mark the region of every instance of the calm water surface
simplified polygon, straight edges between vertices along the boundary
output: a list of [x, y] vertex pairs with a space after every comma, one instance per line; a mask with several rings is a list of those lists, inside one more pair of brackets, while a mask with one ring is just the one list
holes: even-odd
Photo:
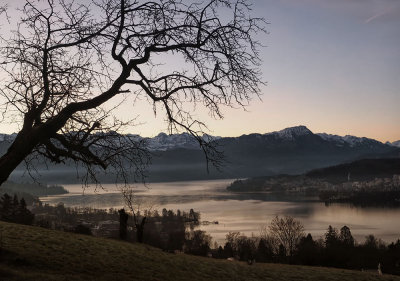
[[[244, 194], [228, 192], [224, 189], [233, 180], [213, 180], [211, 181], [194, 181], [163, 183], [151, 183], [146, 187], [142, 185], [137, 187], [137, 195], [143, 209], [150, 208], [161, 210], [163, 208], [187, 211], [191, 208], [200, 212], [202, 221], [218, 221], [219, 224], [202, 225], [200, 228], [206, 231], [220, 244], [224, 243], [225, 235], [230, 231], [239, 231], [248, 235], [254, 234], [258, 235], [261, 226], [268, 224], [275, 215], [290, 215], [301, 221], [304, 225], [307, 233], [311, 233], [316, 238], [323, 236], [329, 224], [339, 229], [344, 225], [349, 226], [357, 241], [362, 242], [367, 234], [373, 234], [387, 242], [396, 240], [400, 238], [400, 208], [363, 208], [355, 207], [345, 204], [338, 204], [327, 206], [323, 203], [318, 202], [317, 198], [292, 195], [281, 196], [264, 193], [256, 193]], [[87, 188], [83, 193], [82, 185], [63, 185], [70, 193], [65, 195], [57, 196], [41, 197], [42, 201], [52, 204], [62, 202], [67, 206], [89, 206], [103, 209], [124, 207], [124, 200], [115, 185], [103, 185], [104, 189], [91, 187]]]

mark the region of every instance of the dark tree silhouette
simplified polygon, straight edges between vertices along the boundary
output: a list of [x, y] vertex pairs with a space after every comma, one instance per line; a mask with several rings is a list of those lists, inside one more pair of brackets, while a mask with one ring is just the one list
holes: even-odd
[[267, 240], [263, 238], [261, 238], [258, 244], [257, 251], [257, 255], [256, 257], [257, 261], [264, 262], [269, 262], [273, 260], [273, 254], [274, 256], [273, 249], [273, 245], [271, 245], [270, 241]]
[[135, 192], [134, 186], [130, 185], [127, 185], [120, 188], [120, 191], [127, 206], [131, 212], [136, 232], [136, 239], [138, 243], [143, 243], [144, 228], [145, 226], [147, 217], [146, 214], [150, 212], [152, 208], [150, 205], [147, 210], [146, 209], [143, 216], [140, 212], [142, 206], [142, 202], [138, 198]]
[[326, 233], [325, 234], [325, 241], [324, 257], [323, 259], [325, 264], [331, 266], [335, 266], [339, 267], [344, 265], [345, 262], [343, 256], [347, 257], [344, 254], [342, 241], [340, 240], [339, 235], [337, 229], [329, 225]]
[[354, 247], [354, 244], [355, 242], [350, 230], [350, 228], [346, 226], [343, 226], [340, 230], [339, 239], [343, 246], [348, 247]]
[[277, 215], [271, 222], [269, 227], [269, 231], [272, 238], [275, 244], [275, 247], [279, 249], [279, 252], [281, 252], [281, 247], [283, 247], [285, 251], [284, 251], [290, 258], [294, 255], [297, 245], [300, 241], [303, 236], [304, 238], [304, 227], [301, 222], [296, 220], [292, 216], [287, 216], [280, 218]]
[[[11, 207], [12, 211], [11, 212], [11, 216], [15, 218], [16, 217], [17, 217], [20, 212], [21, 209], [18, 207], [20, 207], [17, 194], [14, 194], [13, 199], [13, 201]], [[26, 204], [25, 199], [22, 204], [24, 204], [24, 206], [22, 206], [22, 209], [26, 208]]]
[[19, 202], [16, 194], [13, 198], [6, 193], [0, 198], [0, 220], [11, 222], [24, 224], [31, 225], [34, 219], [34, 215], [28, 210], [24, 197]]
[[119, 233], [120, 239], [125, 240], [127, 239], [127, 232], [128, 220], [129, 216], [128, 215], [123, 208], [118, 211], [119, 215], [120, 225], [120, 229]]
[[135, 224], [136, 232], [136, 236], [137, 242], [142, 243], [143, 243], [144, 231], [144, 227], [146, 223], [146, 217], [142, 217], [140, 221], [141, 222], [137, 221]]
[[12, 221], [12, 213], [14, 208], [13, 207], [13, 202], [12, 197], [5, 193], [0, 199], [0, 219], [8, 222]]
[[34, 219], [34, 215], [27, 209], [27, 206], [24, 198], [23, 197], [20, 201], [19, 205], [17, 206], [16, 217], [17, 222], [24, 224], [30, 225], [32, 224]]
[[296, 257], [296, 261], [301, 264], [310, 265], [314, 265], [318, 264], [319, 260], [319, 249], [318, 245], [313, 239], [311, 234], [309, 233], [307, 236], [302, 238], [297, 246]]
[[187, 233], [187, 237], [185, 242], [184, 249], [185, 253], [187, 253], [195, 255], [206, 256], [210, 249], [211, 240], [211, 236], [207, 235], [205, 231], [199, 230], [194, 230], [196, 231], [191, 231]]
[[[206, 107], [212, 117], [222, 118], [221, 105], [232, 106], [245, 106], [253, 94], [260, 94], [260, 82], [258, 43], [254, 38], [257, 33], [264, 30], [264, 20], [249, 17], [250, 5], [244, 0], [209, 0], [205, 2], [174, 0], [141, 1], [137, 0], [99, 0], [89, 1], [48, 0], [44, 3], [27, 1], [22, 10], [23, 16], [12, 36], [2, 39], [0, 66], [8, 78], [2, 81], [0, 92], [5, 101], [2, 108], [3, 118], [11, 118], [20, 125], [20, 130], [6, 153], [0, 159], [0, 185], [19, 164], [41, 155], [53, 162], [60, 163], [70, 159], [85, 166], [87, 173], [85, 179], [96, 180], [97, 171], [109, 168], [125, 181], [127, 174], [133, 173], [136, 177], [141, 177], [148, 161], [145, 145], [136, 138], [123, 138], [117, 132], [130, 123], [118, 120], [113, 100], [121, 101], [118, 97], [129, 99], [147, 99], [154, 109], [154, 113], [159, 112], [165, 116], [170, 132], [188, 131], [198, 141], [206, 156], [207, 163], [220, 164], [221, 156], [211, 141], [201, 137], [206, 127], [203, 122], [195, 118], [188, 104]], [[181, 63], [162, 68], [158, 67], [169, 54]]]
[[340, 241], [339, 239], [337, 230], [330, 225], [329, 225], [326, 233], [325, 234], [325, 244], [326, 248], [334, 248], [338, 246]]

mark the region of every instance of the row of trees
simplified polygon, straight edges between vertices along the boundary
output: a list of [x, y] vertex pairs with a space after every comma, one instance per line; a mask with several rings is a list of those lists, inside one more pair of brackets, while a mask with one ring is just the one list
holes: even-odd
[[26, 203], [24, 199], [18, 200], [17, 194], [12, 197], [6, 193], [0, 198], [0, 220], [8, 222], [18, 223], [30, 225], [32, 224], [34, 219], [34, 215], [27, 209]]
[[213, 250], [213, 256], [219, 258], [225, 258], [234, 257], [239, 260], [248, 261], [288, 263], [293, 264], [336, 267], [362, 270], [360, 269], [372, 268], [377, 269], [379, 262], [383, 272], [394, 274], [400, 274], [400, 240], [387, 245], [381, 240], [376, 238], [372, 235], [368, 235], [363, 243], [357, 244], [352, 235], [349, 227], [344, 226], [339, 230], [329, 226], [323, 238], [314, 240], [311, 234], [305, 235], [304, 228], [300, 222], [288, 216], [283, 218], [275, 217], [269, 226], [262, 228], [259, 236], [248, 237], [238, 232], [230, 232], [226, 237], [226, 242], [224, 247], [220, 246]]
[[[164, 208], [160, 214], [157, 210], [151, 211], [138, 212], [127, 214], [124, 211], [120, 210], [121, 233], [125, 235], [125, 231], [122, 226], [126, 227], [130, 225], [134, 225], [130, 236], [128, 232], [125, 236], [128, 240], [132, 240], [141, 243], [149, 244], [167, 251], [181, 251], [185, 249], [189, 252], [196, 254], [200, 252], [196, 250], [190, 250], [197, 248], [197, 242], [190, 242], [193, 241], [199, 241], [198, 237], [202, 235], [199, 231], [195, 231], [195, 227], [199, 225], [200, 219], [200, 214], [192, 209], [188, 212], [177, 210], [176, 212]], [[210, 236], [207, 250], [201, 252], [201, 254], [206, 254], [211, 243], [211, 238]], [[143, 222], [138, 228], [136, 221]], [[126, 222], [127, 223], [121, 218], [125, 217]]]
[[65, 207], [63, 203], [60, 203], [54, 206], [47, 204], [43, 204], [40, 201], [36, 206], [32, 208], [32, 212], [36, 215], [34, 224], [46, 228], [53, 228], [59, 230], [69, 230], [73, 231], [78, 225], [84, 222], [94, 225], [101, 221], [118, 221], [118, 210], [113, 208], [107, 209], [96, 209], [89, 207]]
[[[140, 211], [136, 209], [134, 215], [129, 211], [113, 209], [105, 210], [89, 208], [75, 208], [65, 207], [62, 203], [55, 206], [40, 203], [31, 210], [37, 214], [35, 221], [36, 225], [47, 228], [52, 227], [56, 229], [77, 232], [83, 234], [91, 234], [91, 228], [105, 221], [116, 221], [120, 220], [120, 226], [119, 237], [124, 240], [145, 243], [169, 251], [183, 251], [194, 254], [205, 255], [209, 252], [211, 243], [211, 237], [204, 232], [194, 228], [200, 224], [200, 214], [192, 209], [188, 212], [179, 210], [175, 212], [172, 210], [162, 209], [160, 213], [158, 210], [146, 210]], [[118, 238], [118, 232], [113, 233], [109, 237]], [[143, 222], [139, 228], [135, 224]]]
[[[136, 227], [127, 229], [125, 239], [149, 244], [167, 251], [182, 251], [189, 254], [205, 256], [210, 255], [217, 258], [227, 258], [234, 257], [239, 260], [247, 261], [289, 263], [294, 264], [328, 266], [353, 269], [374, 268], [380, 263], [384, 272], [394, 274], [400, 274], [400, 240], [387, 245], [372, 235], [367, 236], [363, 243], [357, 244], [349, 227], [344, 226], [339, 230], [329, 226], [323, 238], [315, 240], [311, 234], [305, 235], [303, 224], [289, 216], [283, 217], [276, 216], [269, 225], [262, 228], [259, 236], [248, 237], [238, 232], [231, 232], [226, 235], [226, 242], [224, 246], [215, 245], [212, 250], [212, 237], [203, 231], [194, 229], [199, 225], [200, 214], [191, 209], [190, 212], [186, 212], [163, 209], [161, 213], [155, 210], [136, 213], [137, 219], [142, 221], [146, 217], [146, 227], [143, 227], [142, 240], [138, 241]], [[42, 211], [47, 210], [50, 216], [61, 222], [79, 225], [79, 221], [86, 220], [114, 220], [118, 218], [118, 212], [114, 209], [108, 211], [85, 208], [66, 208], [62, 205], [52, 207], [45, 205], [36, 207]], [[10, 222], [32, 224], [34, 216], [26, 207], [25, 201], [5, 194], [0, 200], [0, 219]], [[70, 230], [90, 234], [90, 228], [84, 228], [76, 227]], [[126, 226], [134, 226], [132, 216], [127, 216]]]
[[231, 232], [226, 235], [226, 242], [223, 249], [221, 246], [218, 248], [217, 257], [221, 257], [225, 258], [230, 257], [235, 257], [240, 260], [244, 260], [249, 261], [254, 260], [265, 262], [287, 262], [292, 261], [297, 252], [298, 246], [302, 241], [305, 236], [304, 227], [300, 222], [289, 216], [283, 217], [276, 216], [271, 222], [269, 226], [265, 226], [261, 227], [260, 236], [247, 237], [239, 232]]

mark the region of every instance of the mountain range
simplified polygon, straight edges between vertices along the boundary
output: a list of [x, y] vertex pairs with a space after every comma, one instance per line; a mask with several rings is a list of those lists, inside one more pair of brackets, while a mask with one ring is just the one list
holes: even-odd
[[[196, 140], [186, 133], [169, 135], [161, 133], [152, 138], [145, 138], [149, 149], [153, 155], [149, 173], [148, 181], [167, 181], [227, 178], [238, 178], [284, 174], [299, 174], [317, 168], [326, 167], [365, 158], [377, 158], [400, 157], [400, 141], [389, 143], [383, 143], [370, 138], [350, 136], [340, 136], [323, 133], [314, 133], [304, 126], [296, 126], [279, 131], [262, 134], [252, 134], [235, 137], [215, 137], [204, 134], [203, 138], [215, 141], [217, 148], [225, 154], [224, 164], [219, 171], [212, 167], [207, 171], [206, 163], [204, 155]], [[75, 168], [68, 165], [50, 165], [48, 171], [43, 167], [37, 167], [44, 181], [50, 183], [72, 183], [77, 181]], [[4, 152], [15, 135], [0, 135], [0, 153]], [[21, 166], [13, 175], [12, 180], [20, 178], [25, 168]], [[144, 139], [140, 136], [129, 134], [124, 137], [135, 139]], [[111, 180], [109, 176], [103, 178], [99, 178], [106, 182]]]
[[[180, 148], [189, 149], [200, 149], [197, 141], [188, 133], [166, 135], [165, 133], [161, 133], [152, 138], [143, 138], [147, 140], [150, 150], [162, 151]], [[278, 131], [262, 134], [257, 134], [243, 135], [236, 138], [253, 137], [260, 138], [267, 137], [271, 137], [277, 140], [286, 141], [294, 141], [301, 136], [313, 134], [306, 126], [295, 126]], [[316, 135], [329, 142], [334, 143], [338, 146], [345, 146], [356, 147], [360, 145], [373, 144], [383, 144], [380, 142], [370, 138], [351, 136], [352, 135], [341, 136], [323, 133], [317, 133]], [[214, 140], [229, 139], [216, 136], [204, 135], [203, 138], [210, 140]], [[391, 146], [400, 147], [400, 140], [391, 143], [387, 142], [384, 144]], [[142, 139], [142, 137], [135, 135], [126, 135], [135, 138]]]
[[396, 141], [395, 141], [391, 143], [389, 142], [387, 142], [385, 143], [393, 146], [400, 147], [400, 140]]

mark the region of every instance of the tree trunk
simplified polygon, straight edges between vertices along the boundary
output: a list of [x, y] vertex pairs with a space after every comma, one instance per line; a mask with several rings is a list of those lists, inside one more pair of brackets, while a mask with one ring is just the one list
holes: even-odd
[[144, 217], [141, 222], [140, 224], [136, 224], [135, 227], [136, 225], [136, 230], [137, 242], [142, 243], [143, 243], [143, 237], [144, 227], [146, 219], [146, 217]]
[[18, 133], [16, 138], [8, 149], [6, 153], [0, 158], [0, 185], [4, 183], [8, 179], [10, 175], [25, 158], [31, 153], [34, 148], [39, 142], [38, 135], [31, 131], [31, 132], [27, 133], [23, 130]]
[[127, 222], [129, 217], [127, 213], [126, 213], [124, 209], [122, 209], [118, 211], [120, 215], [120, 239], [125, 240], [127, 239]]

